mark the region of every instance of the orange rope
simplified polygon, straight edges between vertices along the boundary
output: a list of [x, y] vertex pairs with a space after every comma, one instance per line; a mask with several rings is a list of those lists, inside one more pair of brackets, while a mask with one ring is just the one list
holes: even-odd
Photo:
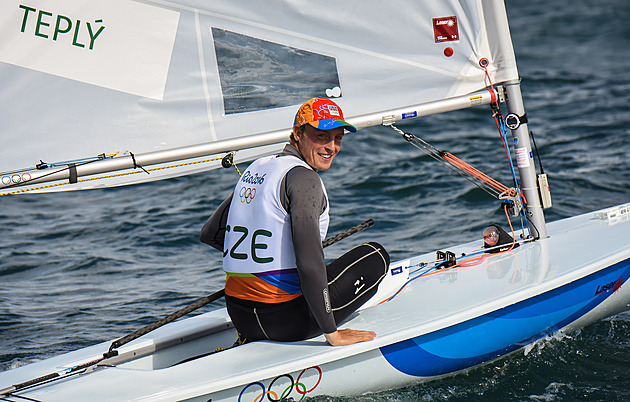
[[491, 187], [495, 189], [500, 193], [507, 193], [511, 196], [516, 195], [515, 191], [482, 172], [448, 152], [445, 152], [442, 157], [458, 168], [476, 178], [487, 184]]
[[[507, 212], [507, 207], [504, 207], [504, 211], [511, 230], [512, 238], [512, 243], [509, 249], [496, 253], [491, 256], [486, 256], [485, 254], [479, 257], [474, 258], [454, 265], [451, 268], [459, 266], [469, 266], [476, 265], [482, 262], [486, 258], [488, 258], [507, 253], [513, 250], [516, 244], [515, 235], [513, 227], [511, 221]], [[475, 265], [470, 263], [475, 262]], [[439, 272], [441, 271], [436, 271]]]

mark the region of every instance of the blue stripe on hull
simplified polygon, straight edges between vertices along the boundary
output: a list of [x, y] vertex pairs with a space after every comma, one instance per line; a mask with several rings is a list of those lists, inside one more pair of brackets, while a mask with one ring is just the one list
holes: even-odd
[[428, 334], [380, 348], [381, 353], [394, 368], [408, 375], [427, 377], [450, 373], [479, 364], [518, 349], [530, 343], [562, 328], [586, 314], [606, 299], [630, 277], [630, 258], [576, 281], [540, 295], [465, 322]]

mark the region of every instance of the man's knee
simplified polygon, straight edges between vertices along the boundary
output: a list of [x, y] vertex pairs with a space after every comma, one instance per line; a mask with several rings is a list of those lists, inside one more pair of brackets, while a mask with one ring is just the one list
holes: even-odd
[[378, 285], [387, 273], [390, 260], [389, 255], [383, 246], [375, 242], [367, 242], [349, 251], [328, 266], [329, 290], [335, 306], [343, 306], [353, 304], [356, 309], [377, 291]]

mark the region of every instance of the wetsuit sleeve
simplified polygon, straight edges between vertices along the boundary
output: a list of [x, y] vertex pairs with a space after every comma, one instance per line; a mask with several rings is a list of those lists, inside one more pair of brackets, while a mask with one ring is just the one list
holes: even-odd
[[319, 218], [325, 207], [327, 201], [324, 195], [320, 178], [315, 171], [302, 167], [295, 167], [289, 171], [285, 177], [287, 201], [287, 206], [291, 221], [292, 237], [301, 289], [312, 313], [321, 330], [325, 333], [331, 333], [337, 329], [330, 305], [325, 261], [321, 243], [319, 224]]
[[200, 241], [209, 245], [217, 249], [222, 252], [224, 248], [225, 230], [227, 223], [227, 219], [230, 206], [233, 195], [233, 192], [217, 209], [204, 225], [200, 234]]

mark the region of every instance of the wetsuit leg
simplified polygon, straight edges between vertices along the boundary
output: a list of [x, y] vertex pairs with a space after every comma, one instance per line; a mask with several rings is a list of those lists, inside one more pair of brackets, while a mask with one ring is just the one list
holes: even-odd
[[267, 339], [278, 341], [295, 341], [307, 339], [322, 334], [303, 296], [297, 298], [286, 302], [274, 304], [247, 301], [226, 296], [226, 303], [229, 314], [237, 330], [246, 342]]
[[360, 307], [376, 293], [378, 286], [387, 273], [390, 261], [389, 254], [381, 245], [375, 242], [369, 242], [356, 247], [328, 265], [327, 269], [328, 273], [329, 292], [334, 316], [337, 324], [344, 320]]

